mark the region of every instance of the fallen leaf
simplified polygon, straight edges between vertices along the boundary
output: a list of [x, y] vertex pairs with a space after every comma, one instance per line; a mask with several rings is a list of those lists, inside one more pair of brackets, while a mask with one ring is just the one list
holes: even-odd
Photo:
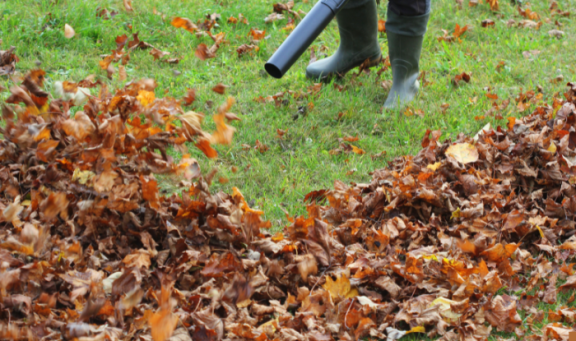
[[69, 25], [67, 24], [65, 24], [64, 29], [64, 34], [65, 38], [70, 39], [73, 37], [74, 37], [75, 33], [74, 29]]
[[462, 164], [466, 164], [471, 163], [478, 161], [479, 155], [478, 151], [474, 145], [467, 143], [459, 143], [450, 146], [446, 151], [445, 154], [452, 157]]

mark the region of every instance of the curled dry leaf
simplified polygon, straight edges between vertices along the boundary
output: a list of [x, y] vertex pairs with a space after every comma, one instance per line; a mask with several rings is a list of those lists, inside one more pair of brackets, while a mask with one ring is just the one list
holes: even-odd
[[15, 49], [14, 45], [10, 49], [6, 50], [0, 50], [0, 76], [4, 75], [8, 75], [14, 72], [15, 70], [16, 64], [19, 60], [17, 56], [13, 53]]
[[155, 48], [151, 48], [153, 49], [148, 53], [151, 55], [152, 55], [155, 61], [166, 56], [170, 54], [169, 52], [159, 50]]
[[563, 37], [564, 36], [564, 32], [556, 29], [555, 29], [548, 31], [548, 34], [553, 37], [555, 37], [559, 39]]
[[64, 34], [65, 38], [70, 39], [73, 37], [74, 37], [75, 33], [74, 29], [69, 25], [67, 24], [65, 24], [64, 29]]
[[212, 46], [209, 49], [206, 44], [202, 43], [200, 44], [199, 44], [195, 52], [196, 57], [197, 57], [202, 60], [210, 59], [211, 58], [215, 58], [216, 54], [217, 49], [218, 50], [219, 46], [216, 44]]
[[218, 114], [214, 115], [213, 118], [216, 125], [217, 131], [210, 136], [210, 144], [230, 144], [232, 140], [232, 137], [236, 129], [233, 127], [228, 126], [225, 122], [226, 114], [230, 109], [235, 102], [235, 100], [230, 96], [225, 103], [218, 108]]
[[541, 27], [542, 23], [540, 20], [540, 22], [536, 22], [532, 20], [520, 20], [522, 21], [518, 22], [518, 27], [533, 29], [538, 29]]
[[276, 21], [285, 19], [284, 15], [277, 13], [272, 13], [269, 15], [264, 19], [265, 23], [269, 23], [274, 22]]
[[489, 4], [491, 12], [492, 11], [498, 11], [499, 9], [499, 0], [487, 0], [488, 5]]
[[133, 12], [132, 4], [132, 0], [123, 0], [123, 4], [126, 11], [129, 12]]
[[259, 51], [259, 47], [255, 45], [249, 44], [251, 45], [245, 44], [243, 44], [236, 49], [237, 54], [238, 52], [238, 57], [240, 57], [245, 54], [252, 51]]
[[250, 37], [251, 35], [251, 40], [253, 44], [258, 44], [260, 40], [264, 39], [266, 32], [266, 30], [261, 30], [254, 28], [252, 28], [249, 33]]
[[254, 148], [260, 152], [262, 154], [269, 150], [269, 147], [266, 145], [262, 143], [257, 139]]
[[481, 26], [485, 28], [488, 27], [495, 27], [495, 22], [493, 20], [489, 19], [485, 19], [481, 21]]
[[119, 80], [121, 81], [125, 81], [127, 79], [127, 75], [126, 70], [124, 66], [125, 65], [119, 65]]
[[452, 77], [451, 81], [452, 85], [456, 86], [456, 87], [460, 85], [462, 81], [466, 83], [469, 83], [471, 78], [470, 75], [464, 72], [461, 74], [456, 75], [453, 79]]
[[187, 92], [184, 98], [183, 99], [183, 105], [185, 106], [189, 106], [193, 104], [196, 99], [196, 89], [187, 89]]

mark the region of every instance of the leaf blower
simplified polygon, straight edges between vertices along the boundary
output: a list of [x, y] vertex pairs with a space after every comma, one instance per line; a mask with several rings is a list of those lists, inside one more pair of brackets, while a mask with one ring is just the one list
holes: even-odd
[[265, 69], [272, 77], [281, 78], [327, 26], [330, 22], [349, 0], [320, 0], [311, 10], [293, 31], [272, 56], [265, 65]]

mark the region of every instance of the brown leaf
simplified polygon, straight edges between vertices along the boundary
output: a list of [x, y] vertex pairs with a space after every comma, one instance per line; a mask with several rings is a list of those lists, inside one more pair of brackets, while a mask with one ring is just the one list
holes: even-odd
[[308, 255], [298, 256], [298, 265], [297, 267], [300, 275], [304, 281], [305, 282], [307, 281], [310, 274], [315, 275], [316, 275], [318, 271], [317, 264], [316, 260], [314, 256], [310, 254], [306, 254]]
[[495, 27], [495, 22], [493, 20], [489, 19], [485, 19], [481, 21], [481, 26], [485, 28], [488, 27]]
[[219, 94], [224, 94], [227, 87], [228, 86], [223, 85], [222, 83], [218, 83], [215, 87], [212, 88], [212, 92], [213, 91]]

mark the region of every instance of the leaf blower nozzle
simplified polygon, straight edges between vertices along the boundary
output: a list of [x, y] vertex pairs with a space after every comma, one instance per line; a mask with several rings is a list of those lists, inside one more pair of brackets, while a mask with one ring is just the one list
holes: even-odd
[[330, 22], [349, 0], [320, 0], [303, 19], [271, 57], [265, 65], [265, 69], [273, 78], [281, 78], [327, 26]]

